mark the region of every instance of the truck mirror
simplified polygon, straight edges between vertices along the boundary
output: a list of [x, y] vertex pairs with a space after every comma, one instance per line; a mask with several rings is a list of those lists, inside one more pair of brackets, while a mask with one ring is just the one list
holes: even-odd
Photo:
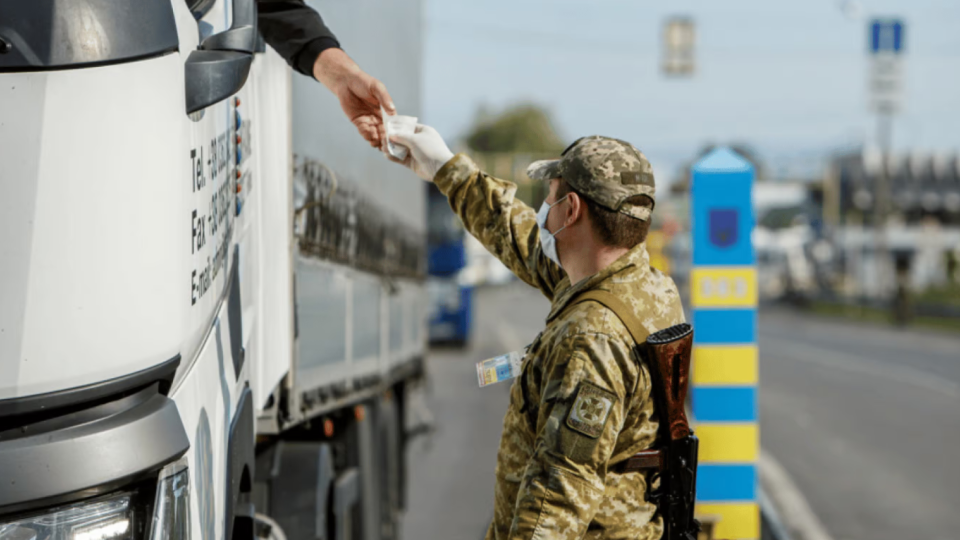
[[190, 54], [185, 65], [186, 113], [190, 114], [222, 100], [237, 92], [245, 84], [257, 46], [258, 38], [256, 21], [257, 11], [255, 0], [233, 0], [233, 20], [230, 28], [223, 32], [209, 36], [201, 43], [199, 49]]
[[233, 20], [230, 28], [223, 32], [209, 36], [200, 45], [201, 50], [235, 51], [240, 52], [254, 53], [257, 47], [258, 36], [257, 29], [257, 10], [255, 0], [233, 0], [232, 4]]
[[253, 54], [241, 52], [197, 50], [189, 54], [185, 67], [186, 114], [193, 113], [227, 98], [242, 88], [248, 76], [253, 59]]

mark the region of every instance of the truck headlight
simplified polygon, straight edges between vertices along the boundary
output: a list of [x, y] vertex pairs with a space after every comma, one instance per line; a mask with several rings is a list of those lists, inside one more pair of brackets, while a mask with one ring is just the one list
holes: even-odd
[[36, 515], [11, 522], [0, 524], [0, 540], [131, 540], [137, 523], [134, 509], [131, 504], [133, 494], [128, 492], [114, 495], [92, 501], [62, 507], [45, 514]]
[[180, 462], [166, 466], [161, 472], [156, 491], [155, 508], [149, 540], [189, 540], [190, 536], [189, 501], [189, 477], [187, 468]]
[[[142, 488], [115, 493], [83, 502], [67, 505], [9, 521], [0, 518], [0, 540], [190, 540], [188, 471], [181, 460], [161, 469], [156, 485], [155, 498], [152, 502], [145, 491], [153, 486], [152, 482]], [[152, 507], [152, 519], [148, 519]]]

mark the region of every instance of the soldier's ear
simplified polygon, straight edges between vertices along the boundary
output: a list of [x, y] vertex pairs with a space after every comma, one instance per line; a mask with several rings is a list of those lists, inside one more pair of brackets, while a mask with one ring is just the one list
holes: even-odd
[[577, 222], [577, 220], [585, 217], [586, 206], [582, 198], [575, 192], [572, 191], [569, 193], [567, 209], [565, 213], [565, 226], [570, 226]]

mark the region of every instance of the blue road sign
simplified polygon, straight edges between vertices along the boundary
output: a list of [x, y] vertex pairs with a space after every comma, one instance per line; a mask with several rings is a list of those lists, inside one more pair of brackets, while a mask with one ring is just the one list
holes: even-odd
[[900, 54], [903, 50], [905, 25], [899, 19], [888, 20], [874, 19], [871, 24], [870, 38], [871, 54], [888, 53]]

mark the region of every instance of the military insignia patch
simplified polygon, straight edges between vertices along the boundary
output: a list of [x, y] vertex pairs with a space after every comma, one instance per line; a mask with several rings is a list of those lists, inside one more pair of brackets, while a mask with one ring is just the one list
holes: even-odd
[[598, 438], [602, 433], [612, 407], [616, 400], [615, 395], [594, 385], [587, 383], [582, 383], [578, 391], [577, 396], [568, 414], [566, 422], [567, 426], [574, 430], [592, 438]]

